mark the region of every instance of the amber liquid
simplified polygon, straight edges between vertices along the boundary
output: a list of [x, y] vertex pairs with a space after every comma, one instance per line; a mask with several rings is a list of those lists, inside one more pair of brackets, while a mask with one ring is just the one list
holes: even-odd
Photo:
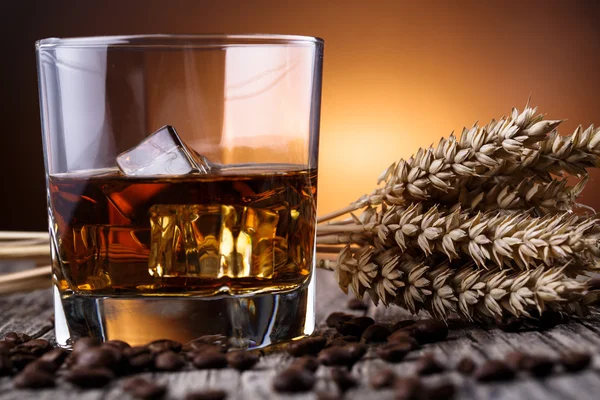
[[184, 177], [131, 178], [113, 170], [91, 176], [65, 174], [49, 176], [49, 192], [55, 248], [54, 275], [62, 294], [144, 296], [204, 296], [267, 293], [296, 289], [307, 281], [312, 270], [316, 214], [316, 171], [277, 165], [260, 165], [252, 167], [236, 167], [205, 175], [188, 175]]

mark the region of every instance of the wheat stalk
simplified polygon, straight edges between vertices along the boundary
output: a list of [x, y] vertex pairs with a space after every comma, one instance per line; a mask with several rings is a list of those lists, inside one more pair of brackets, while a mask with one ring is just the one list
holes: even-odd
[[428, 310], [434, 317], [445, 320], [452, 313], [457, 313], [469, 320], [500, 316], [506, 312], [518, 317], [530, 317], [533, 308], [541, 312], [547, 309], [584, 313], [586, 306], [597, 299], [599, 293], [587, 291], [587, 282], [575, 279], [565, 272], [565, 267], [548, 268], [541, 266], [530, 270], [515, 272], [491, 266], [486, 270], [481, 270], [468, 265], [456, 269], [446, 260], [440, 261], [434, 257], [414, 258], [393, 248], [378, 253], [372, 246], [364, 246], [354, 251], [348, 245], [340, 253], [336, 263], [323, 262], [323, 267], [333, 269], [340, 288], [347, 293], [349, 287], [361, 299], [367, 291], [375, 304], [381, 301], [385, 305], [396, 304], [415, 314], [422, 309]]
[[378, 179], [378, 184], [385, 181], [385, 185], [344, 208], [320, 217], [318, 222], [324, 222], [369, 205], [378, 205], [382, 204], [399, 205], [431, 199], [444, 193], [462, 186], [470, 177], [479, 176], [499, 170], [505, 165], [511, 165], [520, 161], [524, 153], [533, 154], [540, 149], [538, 143], [542, 140], [560, 124], [560, 120], [544, 120], [542, 115], [535, 116], [536, 108], [526, 107], [521, 114], [514, 108], [510, 117], [504, 117], [497, 121], [493, 120], [486, 126], [480, 127], [476, 124], [470, 129], [464, 129], [459, 139], [452, 134], [448, 139], [442, 138], [436, 146], [418, 150], [416, 154], [407, 160], [401, 160], [389, 166]]
[[459, 208], [446, 214], [435, 206], [424, 211], [423, 204], [415, 203], [406, 208], [398, 206], [385, 207], [381, 211], [367, 210], [364, 217], [351, 224], [322, 226], [318, 232], [317, 243], [332, 242], [332, 238], [339, 243], [369, 244], [378, 249], [397, 248], [401, 251], [427, 256], [434, 253], [446, 255], [449, 260], [461, 258], [474, 261], [478, 267], [485, 267], [491, 261], [499, 267], [507, 266], [526, 270], [536, 260], [550, 267], [570, 259], [585, 263], [595, 263], [600, 255], [600, 228], [596, 224], [597, 220], [590, 217], [582, 217], [566, 213], [534, 217], [525, 212], [517, 212], [505, 215], [494, 212], [472, 214]]

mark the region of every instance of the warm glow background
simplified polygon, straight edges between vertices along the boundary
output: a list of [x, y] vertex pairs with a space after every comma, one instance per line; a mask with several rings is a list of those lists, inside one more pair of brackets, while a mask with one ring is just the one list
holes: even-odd
[[[257, 1], [113, 0], [97, 1], [33, 0], [26, 5], [6, 1], [0, 6], [4, 17], [3, 29], [2, 96], [3, 145], [0, 165], [4, 195], [0, 198], [4, 212], [0, 229], [45, 229], [45, 197], [33, 42], [41, 37], [147, 33], [283, 33], [319, 36], [325, 39], [324, 79], [322, 110], [319, 197], [319, 212], [324, 213], [346, 204], [372, 189], [380, 172], [397, 158], [410, 156], [419, 146], [428, 146], [442, 136], [479, 120], [483, 123], [509, 112], [512, 106], [523, 107], [529, 96], [550, 118], [569, 118], [562, 128], [566, 134], [580, 124], [600, 123], [600, 3], [589, 1], [574, 2], [468, 1]], [[584, 202], [600, 209], [600, 191], [593, 180], [585, 191]], [[13, 209], [28, 211], [16, 213]]]

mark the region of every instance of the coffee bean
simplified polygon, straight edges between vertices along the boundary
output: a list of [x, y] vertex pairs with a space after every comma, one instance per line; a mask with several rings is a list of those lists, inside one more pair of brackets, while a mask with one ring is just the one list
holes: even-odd
[[233, 351], [226, 354], [227, 361], [230, 366], [240, 371], [244, 371], [252, 368], [259, 360], [259, 355], [251, 352], [243, 351]]
[[555, 363], [552, 359], [544, 356], [528, 356], [522, 361], [521, 365], [523, 370], [527, 371], [536, 377], [545, 377], [551, 374], [553, 370]]
[[467, 357], [463, 357], [457, 364], [456, 366], [456, 370], [461, 373], [465, 375], [469, 375], [475, 370], [476, 366], [474, 362], [471, 358]]
[[336, 328], [343, 322], [349, 321], [351, 319], [355, 317], [351, 314], [347, 314], [342, 312], [333, 312], [328, 316], [326, 320], [326, 324], [327, 326], [332, 328]]
[[327, 343], [326, 337], [321, 336], [311, 337], [302, 339], [291, 343], [287, 346], [287, 352], [292, 355], [296, 357], [307, 355], [315, 355], [324, 348]]
[[318, 368], [320, 364], [317, 358], [313, 356], [302, 356], [304, 357], [296, 358], [290, 365], [290, 367], [296, 368], [300, 368], [305, 369], [311, 372], [315, 372]]
[[386, 361], [394, 363], [402, 361], [405, 357], [412, 349], [412, 344], [408, 343], [399, 342], [397, 343], [391, 343], [383, 346], [377, 349], [377, 355], [382, 359]]
[[229, 349], [229, 337], [222, 335], [206, 335], [198, 338], [194, 340], [189, 342], [182, 347], [182, 350], [187, 351], [191, 351], [218, 350], [224, 353]]
[[18, 347], [27, 350], [33, 354], [39, 356], [52, 349], [52, 345], [48, 341], [44, 339], [33, 339], [19, 345]]
[[144, 346], [134, 346], [136, 347], [132, 347], [124, 349], [122, 353], [125, 357], [130, 358], [135, 357], [141, 354], [149, 354], [151, 353], [150, 349]]
[[514, 370], [518, 370], [522, 369], [522, 366], [523, 362], [527, 356], [524, 353], [520, 352], [511, 352], [506, 355], [504, 359], [505, 363], [509, 366]]
[[154, 356], [150, 353], [142, 353], [131, 357], [128, 360], [129, 366], [132, 372], [137, 372], [142, 371], [153, 366], [154, 362]]
[[23, 343], [31, 340], [30, 336], [24, 333], [20, 332], [7, 332], [4, 337], [4, 341], [12, 343], [14, 345], [22, 344]]
[[425, 344], [438, 342], [443, 340], [447, 338], [448, 332], [448, 328], [445, 323], [436, 320], [430, 319], [417, 321], [412, 327], [413, 335], [416, 340], [421, 344]]
[[590, 279], [588, 283], [589, 287], [589, 290], [600, 290], [600, 275], [596, 275]]
[[316, 395], [316, 399], [319, 400], [341, 400], [342, 398], [339, 394], [335, 393], [325, 392], [317, 392]]
[[319, 362], [324, 365], [329, 366], [350, 366], [354, 364], [355, 360], [350, 354], [346, 346], [333, 346], [335, 347], [330, 347], [323, 350], [319, 353], [318, 358]]
[[81, 388], [99, 388], [104, 386], [116, 377], [111, 370], [104, 368], [88, 368], [80, 367], [78, 368], [67, 371], [64, 375], [65, 380]]
[[366, 342], [383, 342], [387, 339], [390, 334], [390, 332], [387, 328], [379, 324], [375, 324], [370, 326], [363, 332], [362, 339]]
[[23, 370], [23, 372], [35, 370], [44, 372], [53, 375], [60, 367], [54, 363], [39, 359], [28, 364]]
[[217, 351], [207, 351], [197, 354], [192, 360], [192, 364], [198, 369], [219, 369], [227, 367], [227, 360], [226, 355], [222, 353]]
[[377, 373], [371, 376], [369, 381], [371, 388], [378, 389], [390, 387], [393, 385], [396, 378], [396, 374], [392, 370], [388, 369], [382, 369], [384, 370], [377, 371]]
[[129, 393], [132, 397], [141, 399], [146, 400], [152, 400], [161, 399], [166, 394], [167, 390], [166, 386], [156, 384], [140, 377], [134, 377], [128, 379], [124, 381], [121, 387], [125, 392]]
[[227, 393], [222, 390], [213, 389], [208, 390], [192, 392], [186, 394], [185, 400], [223, 400], [227, 397]]
[[366, 352], [367, 350], [367, 346], [363, 344], [359, 343], [350, 343], [344, 346], [344, 347], [348, 353], [348, 354], [354, 361], [355, 362], [362, 358]]
[[182, 357], [172, 351], [164, 351], [157, 355], [154, 361], [154, 366], [157, 370], [162, 371], [176, 371], [182, 369], [185, 363]]
[[420, 379], [413, 377], [405, 377], [399, 378], [394, 382], [394, 389], [397, 400], [419, 400], [422, 396], [423, 388]]
[[455, 386], [450, 382], [443, 382], [435, 385], [426, 389], [424, 397], [429, 400], [449, 400], [453, 398], [455, 394]]
[[116, 348], [122, 351], [128, 348], [132, 347], [127, 343], [123, 341], [119, 340], [110, 340], [103, 343], [102, 346], [111, 346]]
[[391, 331], [393, 332], [407, 328], [413, 326], [416, 322], [416, 321], [412, 319], [408, 319], [406, 320], [402, 320], [396, 323], [391, 327]]
[[518, 318], [511, 316], [505, 316], [501, 317], [497, 317], [495, 320], [495, 325], [500, 329], [505, 332], [517, 332], [521, 329], [522, 325], [522, 321]]
[[65, 349], [59, 348], [54, 348], [40, 357], [39, 361], [46, 361], [50, 362], [54, 364], [58, 367], [62, 366], [62, 365], [70, 353], [70, 352]]
[[84, 337], [79, 339], [74, 343], [73, 348], [74, 353], [78, 353], [85, 350], [89, 348], [96, 347], [101, 345], [101, 341], [99, 338], [93, 337]]
[[427, 375], [431, 375], [443, 372], [446, 368], [436, 360], [433, 354], [423, 354], [417, 361], [415, 366], [417, 374], [423, 376]]
[[504, 362], [499, 360], [489, 360], [475, 370], [474, 375], [475, 379], [482, 382], [499, 381], [504, 381], [511, 380], [515, 378], [515, 371], [508, 365]]
[[159, 339], [161, 340], [156, 340], [147, 344], [146, 347], [148, 347], [152, 353], [160, 353], [164, 352], [169, 351], [177, 353], [181, 351], [182, 347], [182, 344], [176, 341], [165, 339]]
[[19, 371], [23, 370], [28, 364], [36, 360], [37, 359], [34, 355], [28, 354], [15, 354], [10, 356], [10, 360], [14, 368]]
[[292, 367], [285, 370], [276, 375], [273, 381], [273, 388], [276, 392], [285, 393], [296, 393], [309, 391], [314, 387], [315, 381], [314, 375], [309, 371], [303, 368], [296, 368]]
[[4, 354], [0, 354], [0, 377], [8, 375], [10, 375], [12, 371], [13, 367], [12, 362], [8, 355]]
[[357, 298], [351, 298], [347, 303], [347, 308], [358, 311], [364, 311], [368, 309], [368, 305], [364, 301]]
[[1, 340], [0, 343], [0, 354], [8, 354], [11, 349], [15, 347], [15, 344], [11, 342], [3, 340]]
[[[335, 346], [339, 347], [344, 346], [351, 343], [345, 340], [340, 337], [341, 338], [337, 338], [328, 343], [327, 347], [335, 347]], [[356, 338], [355, 339], [356, 341]]]
[[25, 370], [20, 373], [13, 379], [13, 383], [14, 387], [24, 389], [38, 389], [52, 387], [55, 385], [55, 381], [53, 375], [49, 373], [42, 370], [33, 369], [25, 371]]
[[418, 341], [404, 331], [396, 331], [390, 335], [387, 339], [387, 343], [404, 343], [411, 346], [413, 350], [417, 349], [421, 346]]
[[357, 380], [345, 369], [339, 368], [333, 368], [331, 371], [331, 377], [338, 387], [341, 392], [344, 392], [353, 387], [357, 386], [358, 384]]
[[115, 348], [108, 347], [93, 347], [77, 353], [76, 361], [76, 365], [87, 368], [96, 368], [94, 367], [113, 369], [117, 366], [121, 359], [121, 353]]
[[590, 354], [578, 352], [568, 352], [570, 353], [565, 353], [560, 356], [560, 362], [567, 372], [577, 372], [582, 370], [588, 367], [591, 362], [591, 358]]
[[364, 330], [361, 326], [351, 321], [347, 321], [349, 322], [343, 322], [338, 325], [337, 330], [340, 334], [345, 335], [353, 336], [358, 338], [361, 337]]

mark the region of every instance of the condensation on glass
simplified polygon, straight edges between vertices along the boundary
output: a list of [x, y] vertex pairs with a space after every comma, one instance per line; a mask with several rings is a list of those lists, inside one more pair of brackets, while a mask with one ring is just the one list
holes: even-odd
[[314, 279], [318, 144], [323, 40], [309, 37], [270, 35], [206, 35], [184, 36], [154, 35], [146, 36], [45, 39], [37, 43], [38, 69], [53, 268], [57, 342], [66, 347], [82, 335], [124, 340], [134, 345], [165, 338], [186, 342], [204, 335], [223, 335], [233, 347], [254, 348], [298, 338], [314, 330]]

